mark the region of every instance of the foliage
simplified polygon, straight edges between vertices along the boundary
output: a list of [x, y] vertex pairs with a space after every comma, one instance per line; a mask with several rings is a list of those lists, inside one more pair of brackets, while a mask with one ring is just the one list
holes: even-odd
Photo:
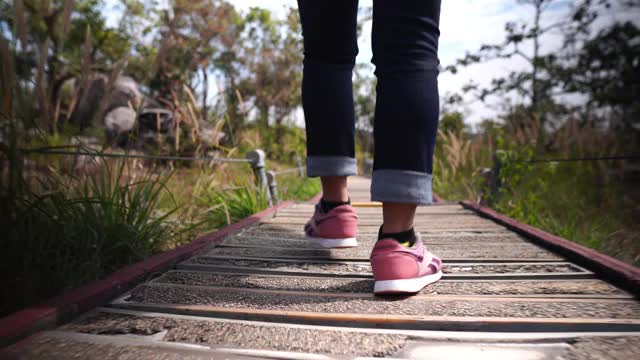
[[[15, 108], [17, 114], [34, 121], [28, 126], [37, 125], [52, 132], [57, 129], [57, 124], [65, 120], [61, 115], [66, 108], [62, 105], [62, 89], [66, 81], [74, 78], [85, 79], [89, 66], [103, 71], [125, 57], [129, 50], [131, 37], [114, 29], [109, 29], [99, 11], [100, 0], [48, 0], [43, 2], [30, 0], [20, 0], [14, 2], [13, 8], [0, 12], [0, 28], [13, 30], [2, 34], [9, 36], [10, 50], [16, 54], [15, 69], [16, 80], [12, 85], [12, 92], [25, 95], [29, 102]], [[89, 50], [85, 45], [90, 42], [92, 46]]]
[[434, 157], [434, 188], [436, 193], [449, 199], [476, 199], [481, 195], [482, 178], [481, 169], [490, 166], [492, 149], [492, 145], [486, 146], [477, 142], [473, 142], [465, 137], [462, 131], [456, 132], [445, 132], [441, 130], [438, 134], [438, 139]]
[[278, 179], [278, 188], [280, 193], [279, 197], [284, 200], [307, 201], [321, 192], [321, 184], [319, 178], [302, 178], [298, 176], [286, 176]]
[[[550, 128], [561, 126], [569, 117], [578, 116], [584, 121], [603, 124], [627, 140], [627, 150], [637, 151], [640, 141], [638, 126], [639, 110], [636, 99], [638, 94], [638, 41], [640, 34], [637, 25], [627, 22], [608, 21], [593, 35], [597, 20], [604, 18], [608, 11], [637, 12], [639, 8], [637, 2], [617, 0], [582, 0], [572, 4], [559, 0], [523, 0], [518, 3], [531, 9], [533, 21], [506, 22], [505, 27], [506, 37], [501, 43], [483, 44], [476, 52], [468, 53], [454, 64], [445, 67], [446, 71], [456, 73], [459, 67], [500, 59], [516, 59], [527, 64], [525, 69], [512, 71], [494, 78], [489, 86], [482, 88], [473, 82], [465, 86], [462, 91], [474, 93], [480, 101], [487, 101], [490, 96], [497, 96], [506, 103], [509, 113], [519, 112], [529, 113], [531, 118]], [[548, 12], [559, 7], [567, 7], [570, 13], [565, 17], [552, 22], [545, 18]], [[544, 50], [543, 44], [550, 37], [562, 38], [561, 47]], [[567, 101], [567, 96], [579, 95], [585, 100], [578, 104]], [[512, 104], [509, 99], [522, 99]], [[520, 115], [514, 119], [524, 119]]]
[[[540, 127], [532, 124], [522, 129], [510, 129], [506, 126], [496, 129], [493, 124], [490, 128], [499, 136], [493, 137], [486, 133], [471, 138], [461, 133], [440, 133], [438, 140], [441, 144], [434, 157], [434, 191], [448, 200], [469, 199], [482, 202], [511, 217], [550, 232], [593, 248], [633, 264], [640, 264], [640, 243], [636, 242], [638, 230], [634, 220], [638, 212], [634, 205], [639, 195], [633, 189], [635, 184], [625, 181], [625, 163], [615, 161], [595, 162], [529, 162], [536, 158], [562, 158], [606, 155], [610, 152], [615, 152], [615, 139], [588, 127], [565, 127], [557, 137], [553, 137], [555, 153], [536, 151], [535, 140]], [[498, 178], [493, 180], [488, 170], [494, 168], [496, 159], [500, 165]], [[497, 180], [496, 192], [492, 192], [491, 182]], [[493, 160], [492, 149], [497, 149]]]
[[[207, 208], [205, 220], [209, 227], [220, 228], [256, 213], [267, 208], [267, 196], [265, 191], [256, 186], [254, 182], [248, 182], [236, 181], [235, 185], [228, 187], [214, 190], [210, 192], [200, 194], [197, 201], [199, 208]], [[294, 175], [280, 177], [278, 180], [279, 196], [281, 200], [290, 200], [305, 201], [316, 195], [320, 192], [320, 184], [318, 179], [301, 178]]]
[[267, 198], [266, 191], [258, 188], [254, 183], [246, 182], [240, 185], [224, 189], [217, 189], [208, 194], [204, 194], [204, 196], [201, 200], [203, 203], [208, 205], [211, 210], [207, 216], [207, 223], [214, 228], [219, 228], [227, 225], [256, 213], [267, 208]]
[[455, 111], [457, 112], [448, 112], [441, 114], [441, 115], [438, 127], [441, 132], [446, 133], [459, 133], [465, 129], [465, 126], [462, 113]]
[[374, 117], [376, 100], [375, 95], [376, 79], [371, 76], [372, 70], [370, 64], [356, 64], [355, 69], [353, 83], [354, 105], [354, 112], [356, 121], [355, 125], [356, 133], [356, 157], [359, 164], [363, 164], [363, 160], [370, 157], [374, 153], [373, 136]]
[[[10, 107], [29, 129], [35, 127], [54, 133], [65, 127], [92, 80], [100, 74], [109, 79], [107, 86], [109, 90], [118, 76], [127, 74], [140, 83], [143, 96], [142, 103], [129, 104], [137, 111], [144, 104], [166, 108], [173, 113], [170, 143], [157, 142], [158, 151], [192, 154], [212, 148], [198, 136], [202, 129], [214, 127], [226, 133], [221, 142], [212, 145], [219, 150], [236, 148], [239, 135], [248, 125], [258, 123], [265, 129], [273, 127], [269, 141], [282, 144], [289, 135], [286, 124], [294, 110], [300, 106], [300, 94], [302, 55], [302, 40], [297, 10], [292, 8], [284, 18], [275, 18], [268, 10], [253, 8], [243, 15], [225, 0], [170, 1], [161, 7], [157, 0], [121, 0], [122, 15], [115, 27], [107, 27], [102, 9], [106, 5], [100, 0], [48, 0], [41, 4], [32, 0], [18, 0], [12, 5], [3, 3], [0, 18], [0, 27], [8, 38], [2, 57], [3, 64], [15, 57], [15, 81], [3, 81], [2, 92], [11, 91], [16, 97]], [[101, 119], [111, 94], [108, 90], [92, 118]]]
[[[257, 120], [263, 128], [269, 127], [271, 117], [274, 124], [281, 125], [288, 115], [301, 104], [300, 91], [302, 80], [302, 41], [300, 24], [297, 9], [290, 8], [287, 16], [284, 20], [274, 19], [268, 10], [257, 8], [252, 8], [244, 19], [243, 54], [242, 63], [246, 68], [246, 75], [241, 77], [238, 83], [238, 89], [245, 99], [250, 101], [257, 111], [258, 116]], [[276, 140], [280, 140], [281, 134], [276, 130]]]
[[[93, 175], [78, 176], [50, 173], [25, 178], [20, 175], [17, 163], [13, 159], [10, 166], [13, 181], [4, 178], [0, 187], [1, 227], [6, 233], [0, 250], [3, 282], [13, 290], [3, 293], [0, 310], [3, 314], [54, 295], [63, 289], [70, 288], [104, 276], [124, 266], [164, 250], [171, 239], [180, 235], [180, 230], [166, 221], [176, 210], [175, 206], [161, 212], [157, 211], [159, 198], [166, 190], [165, 185], [168, 177], [148, 175], [132, 176], [124, 161], [111, 166], [104, 161], [102, 171]], [[4, 153], [3, 162], [8, 161], [8, 153]]]
[[616, 23], [599, 31], [597, 35], [586, 42], [574, 61], [570, 64], [563, 67], [561, 72], [563, 86], [566, 91], [583, 93], [587, 95], [587, 109], [600, 109], [600, 114], [590, 112], [594, 122], [600, 123], [614, 130], [625, 145], [628, 151], [638, 150], [640, 122], [640, 104], [637, 100], [640, 96], [640, 62], [640, 29], [637, 25], [630, 22]]
[[[587, 245], [634, 264], [640, 263], [640, 245], [638, 241], [637, 208], [640, 197], [635, 189], [632, 166], [628, 163], [615, 161], [573, 162], [529, 162], [536, 158], [577, 158], [637, 153], [640, 146], [638, 95], [638, 41], [640, 33], [636, 24], [617, 21], [613, 15], [609, 21], [603, 21], [607, 11], [632, 12], [639, 10], [637, 2], [611, 0], [585, 0], [569, 3], [558, 0], [522, 0], [517, 3], [530, 9], [532, 20], [505, 23], [506, 36], [502, 42], [484, 45], [444, 69], [453, 73], [460, 67], [498, 59], [517, 59], [527, 64], [524, 69], [500, 74], [485, 89], [472, 82], [462, 89], [486, 103], [490, 96], [500, 97], [506, 105], [498, 118], [485, 120], [476, 127], [477, 134], [463, 133], [457, 119], [450, 116], [460, 107], [461, 95], [447, 94], [443, 102], [444, 110], [434, 163], [434, 186], [437, 193], [449, 199], [470, 199], [481, 201], [510, 216], [553, 233]], [[551, 23], [546, 17], [548, 12], [566, 6], [569, 15]], [[542, 46], [551, 36], [562, 39], [560, 48]], [[579, 101], [569, 101], [567, 96], [580, 97]]]
[[501, 186], [493, 207], [502, 213], [558, 235], [607, 252], [631, 262], [640, 263], [639, 248], [633, 246], [622, 251], [607, 246], [608, 238], [617, 231], [627, 226], [624, 222], [630, 215], [619, 202], [622, 197], [623, 190], [620, 183], [600, 181], [605, 171], [611, 170], [610, 166], [590, 163], [585, 164], [565, 163], [531, 163], [525, 162], [533, 156], [532, 150], [513, 150], [500, 153], [501, 164], [500, 175]]

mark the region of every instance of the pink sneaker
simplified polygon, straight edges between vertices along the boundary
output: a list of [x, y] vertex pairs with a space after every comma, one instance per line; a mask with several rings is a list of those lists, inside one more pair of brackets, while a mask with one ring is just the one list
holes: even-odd
[[308, 240], [318, 247], [327, 248], [348, 248], [357, 246], [356, 234], [357, 222], [357, 216], [354, 208], [350, 205], [339, 205], [325, 214], [318, 203], [315, 208], [315, 213], [305, 226], [305, 233]]
[[397, 293], [417, 293], [426, 286], [439, 280], [442, 276], [443, 262], [425, 249], [419, 234], [416, 234], [417, 238], [416, 243], [411, 249], [401, 245], [395, 240], [390, 238], [377, 241], [371, 253], [370, 260], [375, 281], [374, 294]]

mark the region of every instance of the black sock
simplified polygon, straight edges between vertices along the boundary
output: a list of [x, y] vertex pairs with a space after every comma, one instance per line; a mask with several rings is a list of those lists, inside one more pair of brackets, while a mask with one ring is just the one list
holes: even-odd
[[382, 225], [379, 230], [378, 236], [378, 240], [386, 238], [392, 238], [398, 242], [402, 245], [408, 247], [413, 247], [417, 241], [416, 236], [414, 228], [404, 231], [397, 233], [384, 233]]
[[327, 201], [322, 198], [320, 201], [320, 205], [322, 210], [325, 214], [337, 207], [343, 205], [348, 205], [351, 203], [349, 198], [349, 200], [345, 202], [333, 202]]

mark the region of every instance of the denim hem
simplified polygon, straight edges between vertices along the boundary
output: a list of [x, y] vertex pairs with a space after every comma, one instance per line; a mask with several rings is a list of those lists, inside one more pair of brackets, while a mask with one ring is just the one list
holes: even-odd
[[344, 156], [309, 156], [307, 159], [307, 173], [309, 177], [328, 176], [346, 176], [357, 175], [357, 164], [355, 158]]
[[382, 169], [373, 171], [371, 190], [371, 201], [407, 203], [412, 203], [422, 205], [427, 205], [432, 203], [432, 174], [406, 170], [398, 170]]

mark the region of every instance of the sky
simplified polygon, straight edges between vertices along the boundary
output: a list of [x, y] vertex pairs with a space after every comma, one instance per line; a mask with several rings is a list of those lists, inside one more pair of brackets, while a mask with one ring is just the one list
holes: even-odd
[[[442, 66], [454, 64], [456, 59], [464, 57], [466, 53], [475, 51], [483, 44], [496, 44], [502, 42], [505, 34], [504, 27], [506, 22], [520, 20], [533, 20], [533, 7], [525, 5], [519, 5], [516, 0], [443, 0], [442, 5], [440, 23], [439, 57]], [[442, 73], [438, 78], [441, 96], [450, 93], [460, 93], [463, 86], [471, 81], [481, 86], [489, 84], [492, 79], [507, 74], [512, 70], [521, 70], [529, 66], [521, 59], [516, 58], [507, 60], [496, 60], [459, 69], [458, 74]], [[467, 124], [473, 125], [486, 118], [496, 118], [504, 99], [491, 99], [487, 102], [476, 101], [470, 94], [465, 96], [465, 100], [459, 110], [464, 113]], [[259, 6], [270, 10], [280, 17], [284, 16], [288, 7], [297, 7], [296, 0], [227, 0], [242, 12], [253, 6]], [[574, 1], [568, 0], [558, 0], [544, 15], [542, 19], [543, 24], [550, 24], [567, 15]], [[370, 45], [371, 22], [367, 22], [360, 35], [359, 52], [356, 62], [361, 63], [369, 63], [372, 55]], [[542, 51], [552, 51], [560, 47], [561, 37], [551, 35], [544, 39]], [[612, 20], [631, 19], [634, 14], [616, 13], [612, 11], [600, 19], [601, 24]], [[372, 0], [360, 0], [360, 7], [372, 6]], [[109, 22], [115, 21], [117, 15], [107, 10]], [[107, 9], [116, 0], [107, 0]], [[511, 98], [511, 101], [517, 102], [521, 99]], [[296, 123], [302, 120], [297, 118]], [[302, 113], [298, 112], [296, 118]]]

